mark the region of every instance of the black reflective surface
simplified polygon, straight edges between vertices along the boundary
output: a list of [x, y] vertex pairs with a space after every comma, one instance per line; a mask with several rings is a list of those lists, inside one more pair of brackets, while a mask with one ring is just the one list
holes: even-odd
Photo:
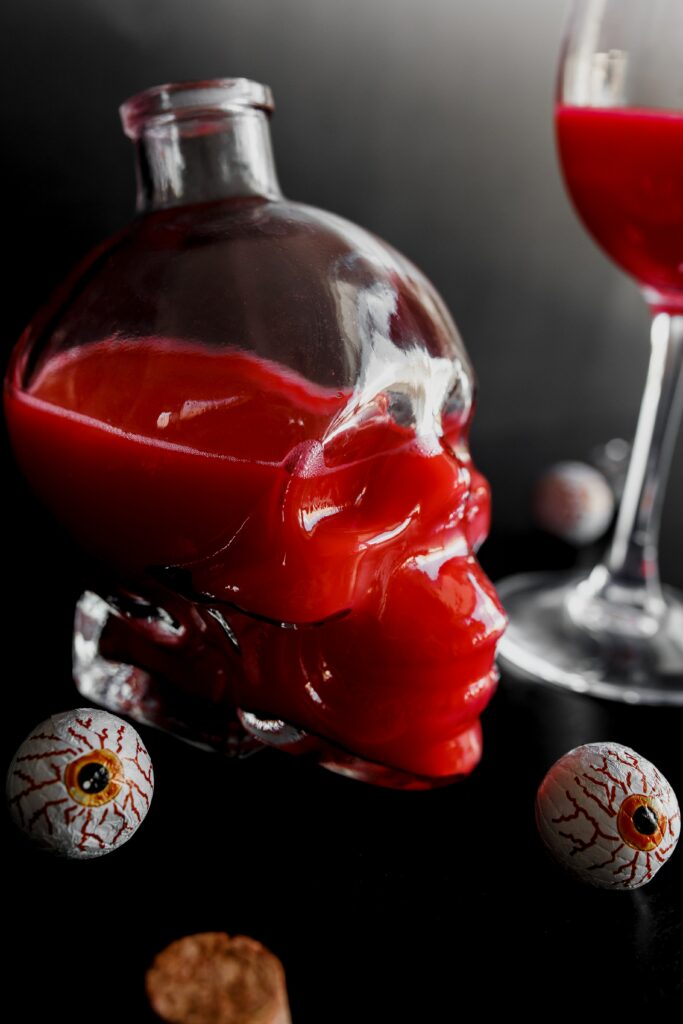
[[[615, 739], [653, 760], [681, 795], [680, 714], [655, 708], [631, 708], [506, 680], [484, 717], [485, 753], [481, 766], [462, 784], [426, 793], [402, 793], [370, 788], [269, 750], [240, 762], [220, 760], [146, 729], [143, 733], [156, 767], [156, 791], [150, 812], [139, 832], [120, 850], [91, 862], [63, 862], [34, 852], [5, 820], [6, 888], [14, 897], [4, 927], [10, 937], [6, 999], [18, 1001], [21, 1020], [81, 1019], [87, 1005], [98, 1022], [152, 1020], [143, 992], [144, 971], [157, 950], [183, 934], [212, 929], [251, 935], [268, 945], [285, 963], [294, 1024], [444, 1020], [533, 1006], [545, 1020], [562, 1013], [594, 1015], [599, 1008], [616, 1014], [683, 1004], [683, 870], [680, 849], [647, 887], [630, 894], [582, 888], [548, 861], [535, 833], [533, 806], [536, 787], [553, 760], [580, 742]], [[32, 726], [52, 712], [79, 705], [69, 677], [70, 606], [80, 587], [66, 542], [44, 519], [27, 515], [15, 527], [15, 557], [8, 560], [6, 631], [14, 652], [22, 651], [23, 668], [6, 672], [4, 763]], [[492, 576], [541, 561], [548, 567], [572, 562], [571, 551], [540, 536], [494, 537], [482, 558]], [[109, 949], [107, 965], [85, 978], [79, 967], [85, 945]]]
[[[134, 90], [168, 80], [243, 73], [273, 85], [278, 105], [274, 128], [280, 176], [287, 195], [342, 214], [393, 242], [432, 277], [456, 317], [482, 385], [472, 451], [493, 485], [495, 532], [481, 554], [491, 576], [572, 566], [570, 549], [518, 531], [528, 519], [531, 487], [540, 470], [560, 458], [584, 458], [593, 446], [632, 432], [645, 373], [648, 315], [635, 287], [605, 259], [580, 226], [564, 193], [554, 151], [552, 100], [565, 5], [539, 0], [427, 0], [422, 4], [356, 0], [345, 3], [203, 0], [149, 4], [10, 2], [0, 13], [6, 52], [0, 66], [5, 126], [3, 239], [9, 262], [2, 334], [4, 359], [27, 321], [82, 253], [129, 219], [134, 200], [130, 147], [121, 137], [115, 106]], [[549, 764], [575, 744], [606, 738], [626, 743], [656, 763], [683, 797], [680, 712], [624, 707], [505, 680], [484, 719], [485, 760], [468, 781], [440, 792], [404, 794], [373, 790], [269, 751], [239, 764], [223, 762], [146, 731], [158, 786], [148, 819], [129, 843], [106, 858], [85, 863], [54, 862], [27, 848], [4, 818], [6, 975], [5, 998], [17, 1020], [147, 1021], [142, 976], [155, 951], [176, 936], [206, 928], [248, 933], [268, 944], [285, 962], [295, 1024], [471, 1021], [496, 1009], [501, 1020], [518, 1008], [532, 1018], [625, 1021], [683, 1004], [683, 853], [680, 848], [651, 884], [631, 895], [587, 890], [563, 876], [547, 859], [534, 834], [534, 792]], [[3, 764], [38, 720], [79, 703], [69, 677], [72, 606], [81, 588], [68, 546], [33, 505], [5, 457], [2, 477], [10, 526], [3, 543]], [[662, 527], [662, 568], [665, 581], [683, 587], [683, 449], [679, 438]]]

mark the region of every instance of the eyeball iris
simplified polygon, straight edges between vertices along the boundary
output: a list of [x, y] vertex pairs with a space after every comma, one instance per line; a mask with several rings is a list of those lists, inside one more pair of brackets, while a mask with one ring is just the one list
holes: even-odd
[[666, 832], [668, 820], [660, 807], [655, 800], [643, 794], [631, 794], [621, 804], [617, 819], [617, 828], [623, 840], [633, 849], [644, 851], [651, 851], [659, 846]]

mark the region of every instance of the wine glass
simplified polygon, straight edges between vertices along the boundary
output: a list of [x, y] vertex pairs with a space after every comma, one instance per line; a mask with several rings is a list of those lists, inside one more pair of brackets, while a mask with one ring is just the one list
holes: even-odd
[[500, 663], [515, 674], [607, 698], [634, 703], [683, 704], [683, 594], [661, 584], [658, 566], [658, 536], [662, 502], [683, 400], [683, 104], [683, 0], [574, 0], [561, 54], [555, 111], [558, 151], [567, 189], [586, 228], [608, 255], [638, 283], [652, 314], [650, 364], [624, 491], [611, 544], [603, 560], [590, 572], [525, 574], [504, 580], [498, 589], [510, 617], [510, 628], [500, 644]]

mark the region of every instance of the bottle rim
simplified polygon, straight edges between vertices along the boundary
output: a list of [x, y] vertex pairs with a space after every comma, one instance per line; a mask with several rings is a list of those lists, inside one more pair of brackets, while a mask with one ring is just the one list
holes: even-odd
[[144, 129], [155, 128], [174, 122], [204, 117], [213, 118], [251, 108], [261, 110], [270, 115], [275, 109], [271, 90], [268, 86], [246, 78], [219, 78], [215, 79], [170, 83], [154, 86], [130, 97], [120, 105], [119, 110], [124, 131], [129, 138], [137, 140]]

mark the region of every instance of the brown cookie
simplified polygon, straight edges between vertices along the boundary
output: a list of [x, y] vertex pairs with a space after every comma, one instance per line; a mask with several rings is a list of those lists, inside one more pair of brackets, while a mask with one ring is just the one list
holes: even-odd
[[279, 960], [259, 942], [244, 936], [229, 937], [226, 933], [209, 932], [184, 937], [172, 943], [159, 953], [146, 974], [146, 990], [152, 1008], [168, 1024], [291, 1024], [283, 968]]

